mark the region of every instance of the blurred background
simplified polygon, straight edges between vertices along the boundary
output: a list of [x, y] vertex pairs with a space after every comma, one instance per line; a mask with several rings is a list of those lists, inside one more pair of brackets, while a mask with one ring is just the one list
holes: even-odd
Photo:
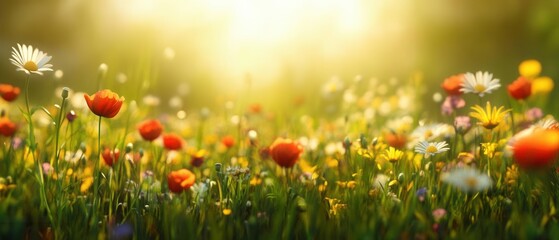
[[[381, 0], [357, 1], [315, 0], [301, 1], [247, 0], [226, 1], [210, 0], [50, 0], [0, 1], [0, 54], [5, 61], [0, 65], [1, 81], [23, 86], [24, 74], [14, 71], [15, 67], [8, 62], [12, 49], [17, 43], [30, 44], [51, 55], [55, 70], [61, 70], [58, 76], [48, 72], [44, 77], [33, 76], [31, 94], [36, 101], [54, 98], [53, 90], [60, 86], [67, 86], [77, 91], [92, 93], [98, 89], [100, 63], [107, 64], [108, 70], [101, 83], [102, 87], [124, 92], [127, 99], [139, 99], [146, 94], [158, 96], [163, 103], [178, 97], [188, 107], [216, 106], [224, 101], [250, 95], [251, 101], [273, 102], [318, 96], [321, 86], [335, 76], [348, 82], [358, 76], [386, 81], [394, 78], [406, 80], [418, 74], [422, 76], [429, 92], [440, 91], [440, 84], [444, 78], [462, 72], [490, 71], [506, 85], [518, 76], [517, 64], [526, 59], [538, 59], [544, 68], [542, 74], [557, 79], [559, 60], [559, 1], [523, 0], [494, 1], [480, 0]], [[128, 93], [131, 88], [139, 90]]]

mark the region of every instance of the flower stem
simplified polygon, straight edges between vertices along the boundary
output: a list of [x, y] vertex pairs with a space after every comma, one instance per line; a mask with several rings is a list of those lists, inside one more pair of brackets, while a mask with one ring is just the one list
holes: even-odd
[[92, 223], [95, 227], [98, 223], [97, 222], [97, 218], [99, 203], [100, 201], [99, 196], [100, 198], [99, 190], [100, 178], [101, 174], [100, 173], [99, 164], [101, 153], [101, 124], [102, 118], [103, 117], [99, 116], [98, 127], [98, 150], [97, 159], [95, 160], [94, 175], [94, 180], [93, 205], [92, 214], [93, 218], [93, 222]]

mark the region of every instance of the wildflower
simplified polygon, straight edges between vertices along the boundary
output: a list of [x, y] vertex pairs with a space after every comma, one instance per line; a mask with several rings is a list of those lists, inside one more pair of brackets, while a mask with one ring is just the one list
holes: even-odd
[[490, 93], [494, 90], [500, 87], [499, 79], [493, 79], [493, 75], [487, 72], [478, 71], [475, 75], [471, 73], [466, 73], [464, 76], [464, 81], [461, 85], [460, 91], [464, 93], [472, 93], [477, 94], [482, 98], [486, 93]]
[[471, 128], [470, 117], [466, 116], [457, 116], [454, 121], [454, 126], [458, 132], [463, 133], [465, 133]]
[[516, 163], [521, 167], [527, 169], [532, 169], [545, 168], [553, 164], [556, 160], [559, 154], [559, 131], [550, 129], [536, 129], [530, 133], [521, 135], [516, 137], [512, 145], [513, 153], [513, 157]]
[[519, 177], [519, 173], [517, 165], [514, 164], [507, 168], [505, 176], [505, 183], [510, 186], [515, 186]]
[[492, 159], [495, 155], [496, 151], [496, 149], [498, 146], [498, 144], [496, 143], [481, 143], [481, 147], [482, 145], [484, 155], [485, 155]]
[[330, 198], [326, 197], [325, 199], [327, 202], [328, 203], [329, 211], [328, 210], [329, 215], [336, 216], [339, 210], [345, 209], [347, 206], [347, 204], [342, 204], [340, 199]]
[[490, 177], [482, 173], [475, 169], [471, 168], [456, 168], [451, 171], [445, 174], [441, 177], [442, 181], [454, 186], [465, 192], [479, 192], [487, 189], [492, 186], [492, 181]]
[[80, 149], [79, 148], [76, 152], [66, 151], [64, 156], [64, 160], [67, 162], [74, 164], [78, 163], [81, 160], [85, 160], [85, 152]]
[[46, 162], [44, 163], [42, 163], [43, 173], [48, 176], [52, 175], [53, 171], [54, 173], [54, 168], [52, 167], [50, 163]]
[[446, 216], [447, 212], [446, 210], [442, 208], [438, 208], [438, 209], [433, 210], [432, 214], [435, 221], [435, 222], [439, 222], [440, 220]]
[[296, 162], [299, 158], [303, 150], [301, 146], [290, 139], [278, 138], [274, 142], [269, 148], [270, 154], [272, 158], [276, 163], [282, 167], [287, 168], [291, 168]]
[[481, 106], [477, 105], [470, 108], [475, 111], [470, 113], [470, 116], [476, 118], [479, 122], [478, 124], [482, 126], [487, 129], [492, 129], [498, 126], [503, 119], [506, 114], [511, 111], [510, 109], [504, 110], [504, 107], [502, 106], [498, 108], [494, 106], [492, 109], [489, 100], [486, 104], [486, 109], [484, 110]]
[[170, 134], [164, 134], [162, 138], [163, 138], [163, 145], [166, 149], [171, 150], [180, 150], [182, 147], [182, 138], [176, 134], [172, 133], [168, 133]]
[[444, 80], [441, 86], [444, 89], [448, 95], [453, 96], [457, 96], [463, 94], [460, 90], [462, 85], [464, 81], [464, 74], [459, 74], [447, 78]]
[[193, 151], [190, 155], [191, 159], [189, 164], [195, 167], [200, 167], [203, 163], [208, 153], [208, 151], [204, 149], [201, 149], [197, 151]]
[[105, 163], [106, 164], [111, 167], [118, 161], [120, 154], [120, 153], [119, 149], [110, 150], [109, 148], [105, 148], [103, 152], [102, 151], [102, 156]]
[[99, 91], [91, 96], [84, 94], [84, 97], [88, 106], [92, 112], [96, 115], [101, 117], [112, 118], [116, 116], [120, 110], [124, 100], [124, 97], [120, 97], [115, 93], [108, 89], [104, 89]]
[[401, 159], [403, 157], [404, 153], [401, 151], [392, 147], [389, 147], [386, 151], [384, 156], [389, 162], [394, 163]]
[[234, 146], [235, 142], [235, 140], [232, 136], [228, 135], [226, 136], [225, 136], [221, 139], [221, 143], [227, 148], [229, 149], [230, 148]]
[[527, 121], [532, 122], [533, 122], [543, 117], [543, 112], [540, 108], [534, 107], [535, 108], [528, 109], [524, 114], [525, 117]]
[[249, 106], [249, 112], [254, 114], [258, 114], [261, 113], [262, 109], [262, 106], [258, 103], [254, 103]]
[[519, 72], [520, 75], [529, 79], [537, 77], [540, 73], [542, 68], [540, 63], [539, 61], [532, 59], [528, 59], [530, 60], [525, 60], [520, 63], [518, 68]]
[[9, 84], [0, 84], [0, 97], [2, 97], [5, 101], [10, 102], [14, 101], [19, 95], [20, 93], [20, 88]]
[[222, 211], [223, 215], [227, 216], [231, 214], [232, 212], [233, 211], [229, 208], [224, 208]]
[[186, 169], [181, 169], [179, 170], [170, 172], [167, 177], [169, 190], [175, 193], [181, 193], [182, 191], [190, 189], [190, 188], [195, 182], [195, 175], [190, 171]]
[[77, 117], [77, 115], [75, 111], [72, 110], [66, 114], [66, 118], [68, 121], [68, 122], [72, 123]]
[[384, 135], [385, 140], [388, 145], [397, 149], [401, 149], [405, 147], [407, 142], [407, 138], [405, 134], [400, 134], [393, 132], [389, 132], [385, 134]]
[[137, 128], [139, 132], [143, 139], [150, 142], [154, 140], [160, 136], [163, 130], [163, 126], [162, 125], [158, 120], [154, 119], [150, 120], [147, 120], [139, 124]]
[[532, 94], [536, 95], [537, 94], [548, 94], [553, 90], [554, 86], [554, 82], [551, 78], [547, 77], [541, 77], [534, 79], [532, 83]]
[[390, 179], [389, 177], [383, 174], [379, 174], [374, 178], [373, 183], [373, 188], [378, 189], [385, 189], [387, 186], [387, 184]]
[[443, 114], [447, 115], [451, 115], [454, 110], [464, 107], [466, 103], [463, 98], [457, 95], [446, 96], [445, 100], [441, 106], [441, 110]]
[[425, 158], [432, 156], [433, 156], [438, 153], [444, 152], [449, 150], [448, 145], [445, 141], [439, 142], [432, 142], [422, 141], [418, 143], [415, 148], [415, 152], [423, 154]]
[[18, 47], [17, 51], [13, 46], [12, 57], [10, 59], [11, 63], [17, 67], [16, 71], [23, 71], [27, 74], [35, 73], [36, 74], [43, 75], [43, 71], [52, 71], [52, 64], [48, 64], [48, 63], [52, 57], [35, 48], [35, 49], [30, 45], [26, 46], [25, 43], [23, 46], [17, 43]]
[[411, 134], [411, 138], [415, 140], [414, 146], [417, 141], [432, 141], [437, 138], [450, 132], [452, 128], [452, 126], [445, 124], [436, 123], [434, 124], [429, 124], [420, 126], [415, 129]]
[[416, 196], [417, 196], [419, 201], [422, 202], [424, 201], [427, 194], [427, 188], [423, 187], [421, 188], [419, 188], [416, 192]]
[[517, 100], [522, 100], [528, 98], [531, 94], [532, 89], [531, 84], [531, 82], [526, 79], [526, 78], [522, 76], [518, 78], [507, 87], [508, 92], [510, 96]]
[[8, 118], [4, 116], [5, 117], [0, 117], [0, 135], [7, 137], [11, 137], [14, 136], [15, 132], [16, 132], [17, 128], [16, 124], [8, 119]]
[[160, 102], [160, 99], [157, 97], [153, 95], [145, 95], [142, 100], [143, 104], [144, 104], [149, 107], [155, 107], [159, 106]]

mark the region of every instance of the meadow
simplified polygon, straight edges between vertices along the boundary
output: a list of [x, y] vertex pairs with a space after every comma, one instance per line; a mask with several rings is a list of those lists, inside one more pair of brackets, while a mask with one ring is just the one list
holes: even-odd
[[[62, 76], [62, 72], [54, 71], [50, 56], [31, 45], [16, 44], [9, 59], [22, 80], [17, 84], [0, 84], [2, 115], [0, 119], [0, 239], [221, 239], [553, 239], [559, 237], [559, 225], [557, 216], [559, 173], [559, 125], [555, 119], [559, 113], [552, 93], [554, 83], [537, 60], [527, 60], [510, 67], [510, 72], [518, 73], [518, 79], [500, 79], [489, 72], [476, 71], [457, 73], [428, 88], [420, 75], [406, 79], [377, 79], [371, 76], [359, 76], [352, 79], [331, 78], [319, 88], [318, 100], [314, 101], [301, 97], [282, 101], [289, 113], [281, 114], [263, 104], [242, 99], [224, 101], [221, 108], [179, 109], [165, 108], [157, 96], [147, 95], [141, 80], [130, 80], [127, 87], [100, 88], [95, 92], [85, 92], [81, 89], [60, 88], [46, 105], [30, 101], [35, 81], [48, 81]], [[107, 64], [102, 64], [98, 70], [98, 86], [115, 86], [107, 75]]]

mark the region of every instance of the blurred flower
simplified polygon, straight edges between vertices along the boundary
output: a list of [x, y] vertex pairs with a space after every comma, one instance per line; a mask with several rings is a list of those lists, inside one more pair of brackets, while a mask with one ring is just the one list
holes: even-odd
[[464, 81], [464, 74], [459, 74], [447, 78], [444, 80], [441, 86], [444, 89], [448, 95], [453, 96], [457, 96], [463, 94], [460, 90]]
[[229, 148], [233, 147], [235, 143], [235, 139], [232, 136], [228, 135], [226, 136], [224, 136], [221, 140], [221, 144], [223, 144], [223, 146], [224, 146], [229, 149]]
[[190, 188], [195, 182], [196, 178], [194, 174], [190, 171], [186, 169], [181, 169], [179, 170], [170, 172], [167, 177], [169, 190], [175, 193], [181, 193], [182, 191], [190, 189]]
[[87, 103], [83, 97], [85, 93], [83, 92], [77, 92], [74, 94], [72, 94], [69, 100], [70, 103], [74, 108], [79, 109], [84, 109], [87, 105]]
[[533, 122], [543, 117], [543, 112], [540, 108], [534, 107], [535, 108], [528, 109], [524, 114], [527, 121], [532, 122]]
[[182, 139], [179, 135], [172, 133], [168, 133], [170, 134], [164, 134], [162, 138], [163, 138], [163, 145], [166, 149], [171, 150], [180, 150], [182, 147]]
[[508, 85], [507, 89], [510, 96], [517, 100], [522, 100], [528, 98], [531, 94], [532, 89], [531, 84], [531, 82], [526, 79], [527, 78], [520, 76], [522, 77], [517, 78], [515, 81]]
[[539, 94], [548, 94], [553, 90], [554, 86], [554, 81], [549, 77], [539, 77], [532, 81], [532, 94], [536, 95]]
[[13, 122], [9, 120], [6, 116], [2, 116], [4, 117], [0, 117], [0, 135], [7, 137], [13, 137], [17, 129], [17, 125]]
[[481, 143], [481, 147], [482, 145], [484, 155], [488, 156], [491, 160], [494, 157], [497, 149], [498, 145], [497, 143]]
[[559, 130], [547, 129], [535, 129], [527, 134], [521, 132], [519, 136], [514, 137], [514, 143], [512, 144], [513, 156], [516, 163], [521, 167], [527, 169], [533, 169], [546, 168], [552, 165], [556, 161], [559, 154]]
[[423, 187], [421, 188], [419, 188], [416, 192], [416, 196], [417, 196], [419, 201], [422, 202], [424, 201], [427, 194], [427, 188]]
[[160, 136], [163, 130], [163, 127], [159, 120], [155, 119], [150, 119], [152, 120], [148, 120], [144, 121], [137, 126], [138, 130], [143, 139], [150, 142], [154, 140]]
[[123, 239], [131, 239], [134, 234], [134, 229], [132, 224], [128, 223], [123, 223], [125, 224], [119, 224], [115, 226], [112, 230], [110, 235], [110, 239], [114, 239], [118, 240]]
[[373, 188], [377, 189], [381, 189], [386, 190], [387, 184], [390, 179], [389, 177], [383, 174], [379, 174], [374, 178], [373, 183]]
[[425, 158], [436, 155], [438, 153], [444, 152], [449, 150], [448, 145], [445, 141], [439, 142], [433, 142], [421, 141], [415, 147], [415, 152], [423, 154]]
[[[324, 151], [326, 155], [330, 156], [338, 154], [341, 155], [345, 154], [346, 150], [346, 149], [343, 142], [331, 142], [325, 145], [327, 146], [324, 147]], [[349, 145], [351, 145], [350, 143]]]
[[443, 97], [441, 93], [437, 92], [433, 94], [433, 101], [437, 103], [442, 101], [442, 99]]
[[76, 115], [75, 111], [72, 110], [66, 114], [67, 121], [68, 120], [71, 124], [77, 117], [77, 113]]
[[515, 186], [519, 177], [519, 172], [517, 167], [518, 166], [514, 164], [507, 168], [505, 176], [505, 183], [510, 186]]
[[42, 162], [43, 173], [48, 176], [49, 176], [54, 172], [54, 168], [52, 167], [50, 163], [46, 162], [44, 162], [43, 164]]
[[475, 75], [469, 72], [464, 75], [464, 82], [460, 85], [463, 87], [459, 90], [464, 93], [472, 93], [477, 94], [482, 98], [486, 93], [490, 93], [494, 90], [500, 87], [499, 79], [493, 79], [493, 75], [487, 72], [478, 71]]
[[398, 161], [403, 157], [404, 154], [405, 153], [393, 147], [388, 147], [390, 148], [387, 148], [385, 153], [384, 156], [389, 162], [394, 163]]
[[486, 109], [484, 110], [481, 106], [477, 105], [470, 108], [475, 112], [470, 112], [470, 116], [479, 120], [478, 125], [480, 125], [487, 129], [492, 129], [498, 126], [500, 122], [502, 122], [506, 114], [512, 110], [510, 109], [504, 110], [504, 107], [502, 106], [498, 108], [494, 106], [492, 109], [489, 100], [486, 104]]
[[441, 177], [442, 181], [449, 184], [454, 186], [465, 192], [479, 192], [487, 189], [492, 186], [492, 181], [490, 177], [484, 174], [473, 168], [466, 167], [462, 168], [454, 168], [451, 172], [445, 173]]
[[81, 160], [85, 160], [85, 153], [80, 149], [78, 149], [78, 150], [74, 152], [68, 151], [65, 152], [64, 159], [67, 162], [74, 164], [78, 163]]
[[291, 168], [296, 162], [299, 158], [303, 150], [301, 146], [290, 139], [278, 138], [274, 142], [270, 147], [270, 154], [273, 160], [280, 166], [286, 168]]
[[86, 101], [88, 106], [92, 112], [98, 116], [109, 118], [112, 118], [117, 115], [120, 110], [124, 100], [124, 97], [120, 97], [115, 93], [108, 89], [104, 89], [99, 91], [91, 96], [84, 94], [84, 97]]
[[440, 137], [451, 133], [452, 126], [446, 124], [436, 123], [432, 123], [434, 124], [430, 124], [422, 125], [418, 127], [412, 132], [410, 136], [413, 140], [412, 145], [416, 145], [417, 142], [422, 141], [432, 141]]
[[458, 95], [450, 95], [445, 98], [445, 100], [441, 106], [441, 110], [443, 114], [448, 115], [446, 116], [451, 115], [454, 110], [464, 107], [466, 103], [462, 97]]
[[183, 100], [178, 96], [173, 96], [169, 101], [169, 107], [174, 108], [172, 109], [177, 109], [182, 108], [183, 104]]
[[52, 57], [35, 48], [35, 49], [30, 45], [26, 46], [25, 43], [23, 46], [17, 43], [18, 47], [17, 51], [13, 46], [12, 57], [10, 59], [11, 63], [17, 67], [16, 71], [23, 71], [27, 74], [35, 73], [36, 74], [43, 75], [43, 71], [52, 71], [52, 64], [48, 64], [48, 63]]
[[329, 209], [328, 213], [332, 216], [336, 216], [339, 210], [345, 209], [347, 206], [347, 204], [342, 204], [340, 199], [330, 198], [326, 197], [325, 200], [327, 201]]
[[342, 91], [344, 87], [344, 84], [338, 77], [334, 77], [332, 78], [322, 86], [322, 92], [323, 96], [327, 98], [332, 96], [334, 94]]
[[105, 148], [103, 152], [102, 153], [102, 157], [105, 163], [106, 164], [111, 167], [117, 162], [120, 156], [120, 152], [119, 149], [115, 148], [114, 150], [110, 150], [109, 148]]
[[62, 79], [62, 78], [64, 74], [62, 70], [59, 69], [55, 71], [54, 74], [55, 79], [59, 80]]
[[196, 167], [200, 167], [204, 162], [204, 161], [208, 154], [208, 151], [204, 149], [201, 149], [197, 151], [195, 150], [190, 153], [191, 160], [190, 161], [190, 165]]
[[458, 132], [462, 133], [462, 134], [467, 132], [471, 127], [471, 124], [470, 117], [466, 116], [457, 116], [454, 121], [454, 126]]
[[407, 136], [404, 134], [400, 134], [393, 132], [388, 132], [384, 134], [384, 138], [386, 142], [388, 145], [397, 149], [401, 149], [405, 147], [407, 142]]
[[446, 216], [447, 212], [446, 210], [442, 208], [438, 208], [438, 209], [433, 210], [432, 214], [435, 222], [439, 222], [440, 220]]
[[19, 95], [20, 93], [20, 88], [12, 85], [10, 84], [0, 84], [0, 97], [2, 97], [5, 101], [10, 102], [14, 101]]
[[540, 73], [542, 69], [541, 65], [539, 61], [532, 59], [528, 59], [530, 60], [525, 60], [520, 63], [518, 68], [519, 72], [520, 75], [530, 79], [533, 78], [537, 77]]
[[254, 103], [249, 106], [249, 112], [254, 114], [258, 114], [261, 113], [262, 109], [262, 106], [258, 103]]
[[211, 184], [208, 179], [206, 182], [200, 182], [193, 185], [190, 189], [191, 190], [193, 195], [197, 200], [198, 203], [202, 203], [207, 195], [209, 189], [209, 185]]
[[116, 77], [116, 81], [121, 84], [122, 84], [126, 83], [128, 79], [126, 75], [127, 74], [122, 73], [118, 73]]
[[101, 77], [104, 77], [108, 71], [108, 65], [105, 63], [101, 63], [98, 68], [98, 72]]

